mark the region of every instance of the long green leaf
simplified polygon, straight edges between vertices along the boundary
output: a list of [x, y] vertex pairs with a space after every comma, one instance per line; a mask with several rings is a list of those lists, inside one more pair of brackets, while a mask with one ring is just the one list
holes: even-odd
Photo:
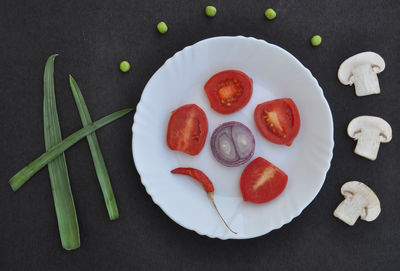
[[[108, 212], [110, 220], [114, 220], [118, 218], [119, 214], [117, 205], [107, 169], [98, 141], [96, 134], [93, 132], [87, 136], [87, 139], [91, 153], [96, 172], [106, 205]], [[78, 109], [83, 127], [85, 127], [91, 124], [92, 120], [80, 89], [74, 78], [70, 74], [69, 78], [71, 89]]]
[[16, 191], [27, 181], [36, 173], [50, 162], [52, 161], [73, 145], [88, 135], [117, 119], [125, 115], [134, 109], [129, 108], [118, 111], [106, 116], [95, 122], [79, 130], [67, 137], [59, 143], [52, 147], [21, 170], [10, 179], [9, 183], [14, 192]]
[[[64, 154], [63, 153], [48, 164], [48, 169], [49, 173], [55, 209], [58, 222], [58, 227], [62, 245], [64, 249], [69, 250], [80, 248], [80, 238], [79, 229], [74, 202], [69, 180], [68, 171]], [[46, 150], [50, 149], [55, 145], [62, 141], [61, 131], [57, 111], [54, 84], [54, 60], [57, 55], [53, 55], [48, 58], [45, 68], [44, 75], [44, 101], [43, 105], [44, 127], [44, 137]]]

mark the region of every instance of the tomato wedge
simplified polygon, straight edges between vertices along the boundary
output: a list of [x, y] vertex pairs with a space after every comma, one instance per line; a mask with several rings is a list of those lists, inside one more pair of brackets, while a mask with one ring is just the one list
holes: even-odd
[[252, 87], [253, 81], [246, 74], [240, 71], [234, 70], [226, 70], [216, 74], [209, 79], [205, 85], [204, 89], [208, 97], [211, 107], [217, 112], [223, 114], [228, 114], [233, 113], [239, 110], [245, 106], [249, 101], [252, 95], [253, 85]]
[[256, 125], [261, 134], [268, 140], [276, 144], [280, 144], [290, 146], [300, 130], [300, 116], [296, 105], [291, 98], [284, 98], [282, 99], [278, 99], [262, 103], [257, 106], [254, 113], [254, 117]]
[[208, 121], [205, 112], [201, 108], [194, 104], [187, 104], [173, 111], [168, 124], [167, 143], [170, 149], [180, 151], [192, 155], [197, 155], [202, 149], [205, 143], [208, 131]]
[[270, 201], [275, 198], [282, 193], [286, 186], [288, 177], [284, 172], [272, 164], [268, 161], [260, 157], [258, 157], [250, 163], [246, 167], [243, 172], [240, 179], [240, 186], [242, 194], [243, 200], [246, 201], [256, 203], [264, 203]]

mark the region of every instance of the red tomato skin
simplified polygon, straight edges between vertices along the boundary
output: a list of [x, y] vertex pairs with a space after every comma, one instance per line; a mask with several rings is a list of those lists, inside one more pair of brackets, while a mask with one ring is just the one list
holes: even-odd
[[[244, 201], [255, 203], [264, 203], [268, 202], [272, 200], [281, 194], [284, 190], [287, 184], [288, 176], [281, 170], [268, 161], [260, 157], [258, 157], [250, 163], [246, 167], [243, 172], [240, 179], [240, 185], [242, 196]], [[263, 173], [268, 172], [268, 168], [274, 171], [274, 175], [270, 179], [266, 181], [257, 188], [255, 186], [260, 177]]]
[[[226, 70], [215, 74], [208, 80], [204, 87], [206, 93], [211, 107], [217, 112], [223, 114], [230, 114], [240, 110], [248, 103], [252, 95], [253, 87], [253, 83], [252, 79], [242, 72], [237, 70]], [[221, 103], [220, 97], [218, 95], [219, 85], [222, 81], [237, 79], [242, 88], [242, 93], [233, 104], [229, 107]]]
[[[168, 125], [167, 138], [167, 143], [168, 147], [172, 150], [180, 151], [186, 153], [190, 155], [196, 155], [200, 153], [204, 146], [207, 137], [208, 129], [208, 123], [207, 118], [205, 112], [201, 108], [194, 104], [188, 104], [183, 106], [182, 106], [172, 112]], [[191, 119], [192, 127], [185, 132], [185, 124]]]
[[[299, 131], [301, 122], [300, 119], [300, 115], [297, 106], [291, 98], [283, 98], [265, 102], [258, 105], [257, 106], [254, 112], [254, 119], [257, 127], [261, 134], [268, 140], [273, 143], [277, 144], [290, 146], [293, 142], [297, 135]], [[283, 106], [284, 107], [289, 108], [291, 113], [290, 121], [285, 118], [284, 122], [292, 122], [292, 125], [284, 127], [286, 131], [286, 138], [280, 137], [271, 132], [267, 127], [266, 121], [264, 119], [264, 110], [269, 107], [270, 108], [275, 108], [278, 110], [284, 110]]]
[[210, 179], [200, 170], [193, 168], [177, 168], [173, 170], [172, 169], [171, 173], [176, 174], [181, 174], [189, 176], [201, 183], [204, 189], [207, 193], [214, 192], [214, 187]]

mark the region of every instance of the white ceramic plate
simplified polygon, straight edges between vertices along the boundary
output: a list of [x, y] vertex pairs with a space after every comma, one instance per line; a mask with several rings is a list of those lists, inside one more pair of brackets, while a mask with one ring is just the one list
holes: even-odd
[[[257, 237], [280, 227], [294, 219], [315, 198], [323, 183], [331, 162], [333, 146], [333, 122], [329, 106], [318, 83], [309, 71], [291, 54], [279, 47], [259, 39], [240, 37], [216, 37], [201, 41], [178, 52], [172, 57], [154, 74], [145, 87], [134, 118], [132, 144], [134, 161], [146, 190], [156, 204], [174, 221], [184, 227], [195, 231], [199, 234], [222, 239], [241, 239]], [[263, 204], [251, 204], [242, 200], [239, 184], [240, 175], [247, 164], [233, 168], [226, 167], [217, 162], [211, 152], [209, 140], [214, 129], [221, 123], [234, 120], [241, 122], [250, 128], [255, 137], [256, 147], [253, 159], [260, 156], [268, 160], [283, 170], [289, 176], [287, 187], [280, 196], [270, 202]], [[285, 97], [291, 97], [298, 106], [301, 119], [301, 128], [291, 147], [273, 144], [261, 136], [254, 123], [253, 114], [256, 105], [265, 101]], [[166, 143], [167, 126], [171, 112], [182, 105], [195, 103], [205, 111], [209, 124], [209, 133], [205, 146], [199, 155], [192, 156], [169, 149]], [[227, 115], [217, 113], [211, 109], [203, 87], [207, 80], [216, 73], [228, 69], [236, 69], [244, 72], [253, 79], [253, 94], [249, 103], [240, 111]], [[231, 234], [218, 217], [201, 185], [187, 176], [170, 174], [170, 170], [179, 167], [193, 167], [202, 170], [214, 183], [216, 204], [228, 223], [238, 234]]]

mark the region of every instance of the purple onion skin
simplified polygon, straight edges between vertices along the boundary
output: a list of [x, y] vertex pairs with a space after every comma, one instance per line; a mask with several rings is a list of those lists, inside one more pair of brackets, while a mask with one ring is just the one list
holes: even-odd
[[[215, 129], [211, 137], [210, 143], [212, 152], [217, 161], [225, 166], [230, 167], [235, 167], [243, 164], [247, 162], [251, 159], [254, 154], [255, 148], [255, 140], [253, 135], [250, 129], [242, 123], [234, 121], [230, 121], [222, 124]], [[217, 145], [217, 139], [221, 137], [220, 133], [224, 133], [224, 129], [227, 134], [226, 134], [232, 141], [235, 151], [236, 157], [237, 159], [233, 161], [229, 159], [229, 161], [222, 157], [220, 153], [221, 151]], [[234, 127], [244, 130], [242, 131], [250, 138], [251, 150], [245, 155], [243, 157], [239, 156], [238, 151], [237, 143], [232, 136], [232, 132]]]

